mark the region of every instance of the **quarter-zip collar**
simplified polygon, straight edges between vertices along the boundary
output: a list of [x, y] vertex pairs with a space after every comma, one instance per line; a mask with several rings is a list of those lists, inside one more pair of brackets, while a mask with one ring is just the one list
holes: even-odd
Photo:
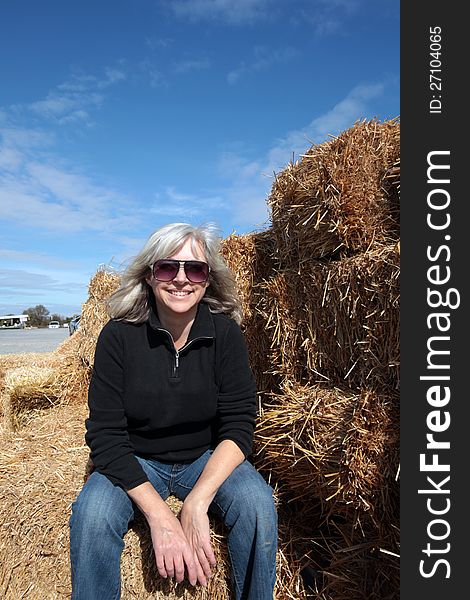
[[[213, 320], [208, 304], [201, 302], [198, 306], [196, 316], [190, 330], [185, 346], [199, 338], [215, 338], [216, 334], [215, 326]], [[148, 323], [153, 330], [160, 331], [167, 331], [161, 324], [156, 307], [152, 307], [149, 317]]]

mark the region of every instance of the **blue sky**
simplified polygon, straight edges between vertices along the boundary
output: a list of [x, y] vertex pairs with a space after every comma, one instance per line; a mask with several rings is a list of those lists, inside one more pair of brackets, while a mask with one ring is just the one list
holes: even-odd
[[224, 237], [233, 232], [243, 234], [270, 227], [267, 200], [274, 174], [315, 144], [350, 127], [358, 119], [376, 117], [383, 121], [399, 115], [399, 2], [395, 0], [274, 0], [25, 0], [2, 3], [0, 26], [0, 314], [15, 313], [40, 303], [64, 316], [78, 312], [88, 296], [87, 285], [99, 266], [124, 267], [155, 229], [168, 222], [217, 222]]

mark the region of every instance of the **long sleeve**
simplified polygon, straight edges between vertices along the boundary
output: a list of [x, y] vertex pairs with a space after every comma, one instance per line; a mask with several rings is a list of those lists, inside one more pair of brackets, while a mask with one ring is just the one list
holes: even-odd
[[134, 449], [129, 439], [126, 416], [123, 401], [125, 367], [124, 362], [125, 351], [124, 342], [120, 334], [118, 323], [111, 321], [103, 329], [98, 339], [95, 353], [94, 366], [88, 394], [89, 417], [86, 421], [86, 441], [91, 450], [91, 458], [96, 469], [107, 477], [114, 484], [126, 489], [130, 489], [148, 480], [134, 453]]
[[251, 454], [256, 413], [256, 387], [253, 374], [250, 368], [245, 340], [240, 328], [234, 321], [230, 320], [221, 340], [217, 340], [219, 356], [218, 365], [219, 392], [218, 397], [218, 441], [231, 440], [237, 444], [246, 457]]

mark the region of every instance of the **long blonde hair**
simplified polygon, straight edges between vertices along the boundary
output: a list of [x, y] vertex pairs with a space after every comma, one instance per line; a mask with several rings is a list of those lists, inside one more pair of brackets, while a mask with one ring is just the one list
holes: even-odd
[[239, 324], [242, 322], [243, 313], [234, 276], [226, 264], [220, 253], [220, 237], [218, 227], [212, 223], [195, 226], [185, 223], [172, 223], [159, 228], [150, 236], [142, 249], [123, 273], [120, 287], [109, 299], [107, 305], [109, 316], [114, 319], [135, 323], [142, 323], [148, 319], [153, 302], [151, 287], [145, 282], [151, 267], [156, 260], [170, 257], [180, 249], [189, 237], [194, 249], [200, 244], [203, 250], [205, 259], [210, 267], [209, 283], [202, 301], [208, 304], [212, 312], [227, 314]]

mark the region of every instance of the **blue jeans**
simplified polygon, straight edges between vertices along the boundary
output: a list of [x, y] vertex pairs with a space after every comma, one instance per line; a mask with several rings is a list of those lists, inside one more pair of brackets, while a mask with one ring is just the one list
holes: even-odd
[[[277, 516], [271, 489], [262, 477], [247, 460], [238, 466], [220, 487], [210, 507], [210, 512], [219, 516], [227, 528], [227, 540], [232, 569], [232, 578], [236, 600], [272, 600], [276, 574], [277, 528]], [[72, 579], [72, 600], [114, 600], [120, 598], [120, 560], [124, 545], [123, 538], [138, 509], [124, 490], [114, 485], [103, 475], [95, 471], [86, 482], [72, 507], [70, 522], [70, 548]], [[138, 458], [149, 480], [163, 500], [172, 494], [183, 501], [195, 484], [211, 454], [210, 449], [192, 463], [165, 464], [152, 460]]]

